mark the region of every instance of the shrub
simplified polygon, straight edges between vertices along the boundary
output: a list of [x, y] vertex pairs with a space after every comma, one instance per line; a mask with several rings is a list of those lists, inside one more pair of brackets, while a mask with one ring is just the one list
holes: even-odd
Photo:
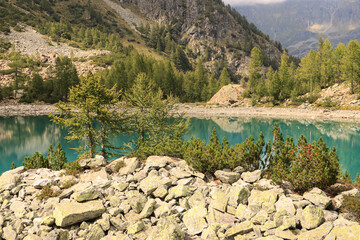
[[329, 108], [336, 107], [337, 104], [335, 104], [337, 103], [332, 101], [330, 96], [328, 96], [328, 98], [327, 96], [321, 104], [321, 106], [325, 108]]
[[64, 166], [65, 171], [66, 169], [65, 175], [69, 175], [78, 176], [81, 171], [81, 167], [78, 162], [79, 161], [72, 161], [74, 162], [66, 163]]
[[40, 200], [47, 200], [48, 198], [55, 197], [59, 196], [61, 193], [61, 191], [53, 191], [53, 188], [52, 190], [51, 185], [47, 185], [45, 186], [41, 189], [40, 194], [36, 197]]
[[350, 214], [356, 221], [360, 222], [360, 198], [352, 196], [346, 195], [345, 194], [341, 209], [342, 212]]
[[209, 145], [199, 139], [191, 138], [189, 142], [184, 142], [183, 155], [185, 160], [194, 170], [202, 172], [214, 173], [217, 170], [221, 170], [225, 168], [235, 169], [237, 166], [241, 166], [248, 170], [254, 170], [259, 168], [260, 164], [260, 155], [262, 154], [262, 150], [265, 144], [263, 134], [261, 133], [257, 142], [255, 144], [253, 136], [251, 136], [242, 143], [229, 148], [229, 144], [225, 136], [221, 144], [216, 133], [215, 127], [212, 132]]
[[274, 181], [281, 184], [283, 180], [289, 181], [292, 185], [295, 191], [303, 192], [315, 187], [325, 189], [336, 182], [340, 172], [339, 158], [338, 158], [335, 147], [330, 152], [322, 138], [311, 144], [307, 143], [305, 136], [300, 137], [297, 145], [295, 145], [293, 139], [288, 137], [284, 144], [279, 128], [275, 124], [274, 129], [274, 137], [272, 151], [270, 154], [270, 162], [269, 160], [271, 176]]
[[35, 152], [33, 156], [31, 157], [25, 157], [24, 160], [23, 165], [27, 171], [29, 169], [45, 168], [49, 168], [49, 163], [39, 152]]
[[116, 172], [120, 171], [118, 170], [125, 166], [127, 165], [123, 162], [125, 161], [119, 161], [115, 166], [115, 172]]

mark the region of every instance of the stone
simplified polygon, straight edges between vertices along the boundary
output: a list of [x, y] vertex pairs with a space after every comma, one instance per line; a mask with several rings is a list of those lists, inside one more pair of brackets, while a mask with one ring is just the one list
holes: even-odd
[[115, 227], [116, 230], [120, 231], [124, 231], [126, 229], [127, 225], [126, 223], [119, 218], [112, 217], [111, 219], [110, 217], [110, 222], [113, 227]]
[[105, 235], [104, 231], [102, 229], [98, 224], [94, 224], [92, 228], [91, 226], [89, 233], [87, 237], [87, 239], [92, 240], [98, 240], [102, 239]]
[[10, 225], [6, 226], [8, 227], [3, 228], [3, 231], [2, 238], [6, 240], [15, 240], [17, 239], [17, 235], [16, 233]]
[[295, 215], [296, 211], [295, 207], [291, 198], [288, 198], [284, 195], [282, 195], [278, 200], [275, 205], [276, 206], [276, 210], [278, 211], [282, 209], [286, 210], [290, 215]]
[[167, 187], [163, 186], [161, 186], [157, 188], [152, 194], [155, 198], [161, 198], [161, 199], [165, 198], [168, 193]]
[[208, 214], [206, 217], [207, 222], [210, 224], [218, 223], [225, 224], [231, 226], [233, 226], [236, 221], [236, 220], [235, 216], [226, 212], [222, 212], [215, 209], [211, 207], [210, 206], [208, 210]]
[[188, 202], [190, 206], [190, 208], [193, 208], [197, 206], [206, 207], [206, 200], [201, 190], [199, 189], [194, 192], [194, 193], [188, 200]]
[[210, 206], [213, 208], [223, 212], [226, 212], [227, 208], [228, 201], [229, 199], [229, 195], [225, 192], [219, 189], [215, 189], [211, 194], [211, 197], [212, 199], [210, 203]]
[[324, 213], [324, 217], [326, 222], [331, 222], [335, 221], [338, 217], [339, 213], [338, 215], [338, 212], [334, 211], [325, 210], [323, 211]]
[[93, 187], [90, 187], [78, 192], [76, 192], [72, 195], [74, 199], [78, 202], [83, 202], [87, 201], [94, 200], [100, 197], [101, 194], [100, 191], [99, 191]]
[[134, 224], [131, 224], [127, 229], [127, 234], [135, 234], [141, 231], [145, 228], [145, 224], [141, 221], [138, 222]]
[[249, 208], [253, 211], [259, 211], [261, 208], [266, 210], [269, 212], [274, 212], [275, 210], [275, 204], [278, 198], [278, 192], [273, 189], [271, 190], [262, 191], [256, 190], [252, 190], [251, 193], [250, 197], [248, 199], [248, 204]]
[[261, 170], [255, 170], [257, 171], [249, 172], [243, 172], [241, 175], [241, 177], [245, 182], [250, 183], [254, 183], [258, 181], [259, 179], [260, 181], [261, 175]]
[[173, 218], [166, 218], [164, 219], [160, 219], [155, 228], [153, 228], [147, 240], [158, 240], [162, 239], [177, 240], [181, 240], [185, 239], [185, 234], [180, 227]]
[[253, 230], [253, 226], [251, 222], [249, 221], [245, 221], [240, 223], [235, 225], [236, 226], [230, 227], [227, 231], [226, 229], [225, 236], [226, 238], [230, 238], [240, 234], [241, 235], [251, 232]]
[[144, 168], [149, 170], [154, 169], [158, 170], [165, 167], [168, 163], [173, 162], [173, 159], [169, 157], [165, 156], [149, 156], [146, 161], [145, 166]]
[[59, 183], [62, 188], [68, 188], [72, 186], [78, 182], [78, 180], [75, 176], [71, 175], [65, 175], [60, 178]]
[[249, 189], [247, 187], [235, 185], [235, 186], [230, 187], [228, 190], [229, 199], [228, 204], [233, 207], [235, 208], [240, 204], [245, 204], [245, 206], [248, 202], [248, 199], [250, 195], [251, 194]]
[[10, 210], [14, 212], [14, 213], [17, 218], [20, 218], [27, 212], [26, 209], [28, 207], [28, 203], [27, 203], [23, 201], [14, 201], [10, 206]]
[[42, 238], [34, 234], [29, 234], [22, 240], [42, 240]]
[[195, 207], [185, 212], [185, 213], [183, 217], [183, 221], [185, 225], [187, 228], [187, 232], [191, 234], [191, 235], [195, 235], [201, 233], [205, 227], [206, 228], [208, 226], [205, 220], [205, 216], [207, 215], [207, 209], [204, 207]]
[[322, 224], [325, 220], [323, 210], [317, 206], [309, 205], [302, 211], [301, 222], [302, 227], [307, 229], [310, 230], [316, 228]]
[[157, 202], [153, 199], [149, 199], [146, 203], [140, 214], [140, 218], [147, 218], [152, 215], [154, 211], [154, 207], [156, 203]]
[[38, 180], [33, 183], [33, 187], [37, 189], [40, 189], [46, 186], [47, 185], [52, 185], [54, 183], [53, 180], [49, 179], [42, 179]]
[[60, 203], [56, 205], [54, 210], [53, 215], [55, 219], [55, 224], [59, 227], [64, 227], [72, 225], [81, 222], [89, 220], [100, 217], [105, 211], [105, 209], [101, 201], [91, 201], [83, 203], [71, 202], [66, 202]]
[[186, 185], [178, 185], [169, 189], [169, 194], [166, 196], [165, 201], [168, 201], [174, 198], [188, 197], [189, 196], [193, 193], [193, 189]]
[[78, 160], [78, 162], [81, 168], [85, 169], [92, 168], [96, 168], [105, 166], [107, 163], [104, 157], [100, 155], [96, 155], [95, 158], [82, 159]]
[[256, 213], [256, 212], [251, 211], [246, 205], [240, 204], [239, 204], [236, 210], [235, 216], [241, 221], [248, 220], [252, 218]]
[[111, 174], [118, 171], [120, 166], [123, 165], [125, 165], [124, 161], [125, 157], [121, 157], [123, 158], [120, 158], [113, 160], [106, 165], [105, 168], [106, 172], [110, 174]]
[[[107, 184], [109, 181], [110, 177], [104, 168], [103, 168], [98, 171], [81, 174], [80, 177], [81, 182], [86, 184], [90, 187], [91, 183], [103, 183]], [[76, 188], [84, 189], [86, 187], [81, 186], [81, 184], [78, 184], [73, 186], [74, 191], [76, 191]]]
[[107, 231], [109, 230], [111, 226], [110, 225], [110, 215], [107, 213], [105, 213], [101, 216], [103, 217], [95, 222], [101, 227], [103, 231]]
[[41, 223], [43, 225], [51, 226], [54, 225], [55, 221], [55, 218], [50, 216], [48, 216], [44, 218]]
[[283, 220], [283, 224], [278, 228], [284, 231], [288, 229], [295, 229], [296, 227], [297, 222], [295, 217], [288, 217]]
[[139, 185], [139, 187], [147, 196], [154, 192], [157, 189], [161, 187], [167, 188], [170, 186], [171, 186], [172, 181], [168, 178], [164, 178], [159, 176], [154, 175], [156, 176], [149, 176], [141, 181]]
[[115, 189], [121, 192], [125, 191], [126, 189], [129, 185], [130, 184], [122, 182], [120, 183], [114, 184], [113, 188], [114, 186], [114, 190]]
[[264, 225], [267, 221], [269, 217], [268, 213], [264, 210], [260, 210], [260, 211], [256, 213], [256, 214], [251, 220], [252, 223], [256, 225]]
[[124, 160], [125, 166], [119, 169], [119, 172], [118, 172], [120, 176], [122, 175], [126, 175], [134, 173], [137, 167], [138, 169], [140, 162], [137, 158], [124, 158]]
[[279, 237], [279, 238], [291, 240], [296, 240], [297, 238], [297, 237], [292, 231], [288, 230], [284, 231], [279, 229], [276, 229], [275, 232], [275, 236]]
[[214, 174], [218, 180], [219, 179], [222, 183], [231, 184], [232, 184], [239, 180], [241, 176], [239, 173], [235, 172], [230, 172], [219, 170], [214, 173]]
[[330, 222], [326, 222], [317, 228], [309, 231], [303, 232], [302, 231], [298, 237], [298, 240], [310, 240], [308, 239], [315, 240], [323, 240], [329, 233], [333, 228], [333, 224]]
[[21, 174], [24, 170], [24, 168], [23, 166], [3, 173], [0, 176], [0, 190], [5, 188], [7, 186], [11, 186], [15, 187], [20, 178], [20, 172]]
[[147, 201], [147, 199], [144, 195], [137, 191], [130, 191], [126, 193], [127, 197], [129, 201], [129, 203], [131, 207], [136, 213], [140, 213], [143, 209]]
[[346, 226], [335, 226], [328, 235], [325, 239], [326, 240], [330, 239], [345, 240], [358, 240], [360, 235], [360, 225], [356, 224], [358, 225]]
[[212, 223], [214, 224], [210, 224], [210, 226], [208, 228], [204, 229], [201, 235], [201, 239], [210, 239], [217, 240], [219, 239], [217, 235], [218, 230], [222, 227], [221, 226], [219, 223]]
[[173, 168], [169, 171], [171, 175], [172, 175], [178, 179], [181, 179], [191, 177], [192, 175], [191, 173], [186, 171], [183, 169], [179, 167], [175, 167], [177, 168]]
[[327, 197], [325, 193], [321, 190], [317, 188], [315, 188], [308, 192], [304, 193], [303, 198], [304, 196], [304, 199], [308, 200], [315, 205], [323, 209], [326, 209], [331, 203], [331, 198]]

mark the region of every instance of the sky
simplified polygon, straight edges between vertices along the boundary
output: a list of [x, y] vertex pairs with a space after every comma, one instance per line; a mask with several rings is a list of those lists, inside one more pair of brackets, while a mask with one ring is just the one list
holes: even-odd
[[285, 0], [224, 0], [225, 4], [230, 4], [232, 6], [248, 5], [259, 4], [266, 4], [277, 3], [287, 1]]

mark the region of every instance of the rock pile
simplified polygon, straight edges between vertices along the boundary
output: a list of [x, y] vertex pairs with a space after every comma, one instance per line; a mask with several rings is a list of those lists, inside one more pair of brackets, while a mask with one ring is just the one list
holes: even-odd
[[[41, 239], [154, 239], [266, 239], [270, 240], [283, 239], [358, 239], [360, 232], [360, 225], [347, 219], [337, 211], [343, 202], [343, 194], [360, 195], [359, 191], [354, 189], [330, 199], [322, 190], [316, 188], [300, 196], [271, 183], [268, 179], [261, 178], [261, 171], [244, 172], [240, 166], [232, 172], [227, 170], [215, 172], [216, 179], [209, 175], [191, 171], [184, 160], [153, 156], [142, 162], [135, 158], [122, 158], [106, 164], [101, 157], [81, 162], [84, 168], [93, 167], [86, 170], [77, 177], [70, 175], [64, 175], [64, 171], [54, 171], [47, 169], [39, 169], [24, 171], [23, 167], [4, 173], [0, 178], [0, 236], [5, 240], [16, 239], [34, 240]], [[36, 197], [49, 186], [55, 196], [43, 201]]]

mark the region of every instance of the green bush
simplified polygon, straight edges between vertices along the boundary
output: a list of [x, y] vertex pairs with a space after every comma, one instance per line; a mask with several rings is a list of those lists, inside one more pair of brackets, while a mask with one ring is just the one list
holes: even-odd
[[248, 170], [254, 170], [260, 168], [260, 155], [262, 154], [262, 150], [265, 144], [263, 134], [261, 133], [257, 142], [255, 144], [253, 136], [251, 136], [242, 143], [229, 148], [229, 144], [225, 136], [221, 144], [216, 133], [216, 129], [214, 128], [211, 135], [210, 143], [206, 145], [206, 142], [199, 139], [191, 138], [189, 142], [185, 142], [183, 148], [183, 156], [185, 160], [194, 170], [202, 172], [214, 173], [217, 170], [221, 170], [225, 168], [235, 169], [237, 166], [241, 166]]
[[282, 140], [282, 136], [277, 125], [274, 125], [274, 138], [271, 155], [270, 166], [271, 177], [276, 183], [281, 184], [283, 180], [289, 181], [296, 192], [304, 192], [315, 187], [325, 189], [337, 181], [340, 171], [339, 158], [334, 147], [330, 152], [322, 138], [311, 144], [307, 143], [305, 136], [300, 137], [296, 146], [293, 139], [288, 137], [284, 143]]
[[48, 168], [55, 170], [60, 170], [65, 168], [67, 161], [67, 159], [64, 152], [59, 142], [56, 149], [54, 153], [52, 145], [49, 147], [47, 156], [46, 158], [41, 154], [39, 152], [35, 152], [35, 154], [31, 157], [25, 157], [23, 162], [23, 166], [27, 169]]
[[337, 103], [332, 101], [331, 98], [332, 97], [326, 97], [322, 103], [321, 102], [321, 106], [325, 108], [329, 108], [336, 107], [337, 105]]
[[350, 214], [356, 221], [360, 222], [360, 198], [352, 196], [346, 195], [345, 194], [341, 209], [342, 212]]

